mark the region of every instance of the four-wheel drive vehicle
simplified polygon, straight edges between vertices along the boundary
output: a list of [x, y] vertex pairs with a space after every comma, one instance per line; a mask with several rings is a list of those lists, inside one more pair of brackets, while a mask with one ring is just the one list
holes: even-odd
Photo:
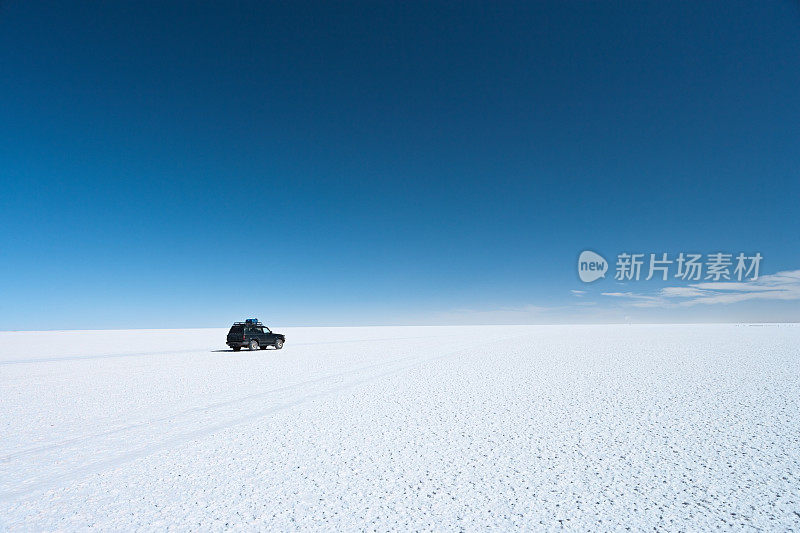
[[286, 337], [282, 334], [273, 333], [271, 330], [256, 319], [249, 319], [244, 322], [237, 322], [233, 324], [227, 336], [226, 344], [231, 347], [234, 351], [239, 351], [242, 347], [246, 347], [252, 350], [265, 349], [269, 346], [273, 346], [277, 349], [282, 349]]

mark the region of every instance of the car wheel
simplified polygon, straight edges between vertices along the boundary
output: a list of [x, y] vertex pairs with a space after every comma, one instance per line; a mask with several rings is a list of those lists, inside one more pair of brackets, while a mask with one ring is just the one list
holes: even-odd
[[232, 347], [233, 351], [238, 351], [236, 352], [240, 351], [241, 347], [239, 346], [236, 346]]
[[249, 344], [249, 350], [253, 351], [259, 349], [259, 344], [257, 340], [256, 339], [252, 339]]
[[275, 349], [281, 349], [283, 346], [283, 340], [279, 339], [278, 338], [275, 342], [274, 347], [275, 345]]

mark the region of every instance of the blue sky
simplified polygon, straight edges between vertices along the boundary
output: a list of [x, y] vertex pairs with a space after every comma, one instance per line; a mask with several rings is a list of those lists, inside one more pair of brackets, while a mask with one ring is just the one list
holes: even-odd
[[465, 2], [101, 3], [7, 2], [0, 4], [0, 275], [0, 329], [220, 326], [251, 315], [281, 325], [671, 321], [800, 321], [800, 296], [794, 274], [771, 279], [780, 289], [770, 294], [753, 286], [699, 288], [714, 294], [764, 292], [756, 298], [723, 298], [703, 303], [661, 297], [664, 287], [689, 287], [687, 282], [579, 282], [575, 264], [582, 249], [595, 250], [612, 262], [619, 252], [761, 252], [761, 275], [800, 270], [800, 118], [800, 5], [795, 2]]

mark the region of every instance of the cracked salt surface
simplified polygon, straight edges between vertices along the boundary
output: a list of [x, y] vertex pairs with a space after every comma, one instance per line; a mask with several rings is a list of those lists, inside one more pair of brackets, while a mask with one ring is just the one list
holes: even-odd
[[793, 325], [618, 326], [537, 326], [361, 328], [284, 328], [288, 341], [283, 351], [218, 352], [225, 330], [40, 333], [30, 345], [30, 333], [0, 333], [0, 530], [69, 529], [293, 529], [342, 530], [570, 529], [800, 529], [800, 327]]

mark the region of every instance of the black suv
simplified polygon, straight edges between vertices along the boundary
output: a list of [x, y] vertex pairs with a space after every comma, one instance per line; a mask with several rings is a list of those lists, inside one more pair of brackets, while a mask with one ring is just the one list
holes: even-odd
[[249, 319], [244, 322], [237, 322], [233, 324], [227, 336], [227, 340], [226, 344], [231, 347], [234, 351], [238, 351], [243, 347], [247, 347], [251, 350], [265, 349], [269, 346], [273, 346], [277, 349], [282, 349], [286, 337], [282, 334], [273, 333], [271, 330], [256, 319]]

